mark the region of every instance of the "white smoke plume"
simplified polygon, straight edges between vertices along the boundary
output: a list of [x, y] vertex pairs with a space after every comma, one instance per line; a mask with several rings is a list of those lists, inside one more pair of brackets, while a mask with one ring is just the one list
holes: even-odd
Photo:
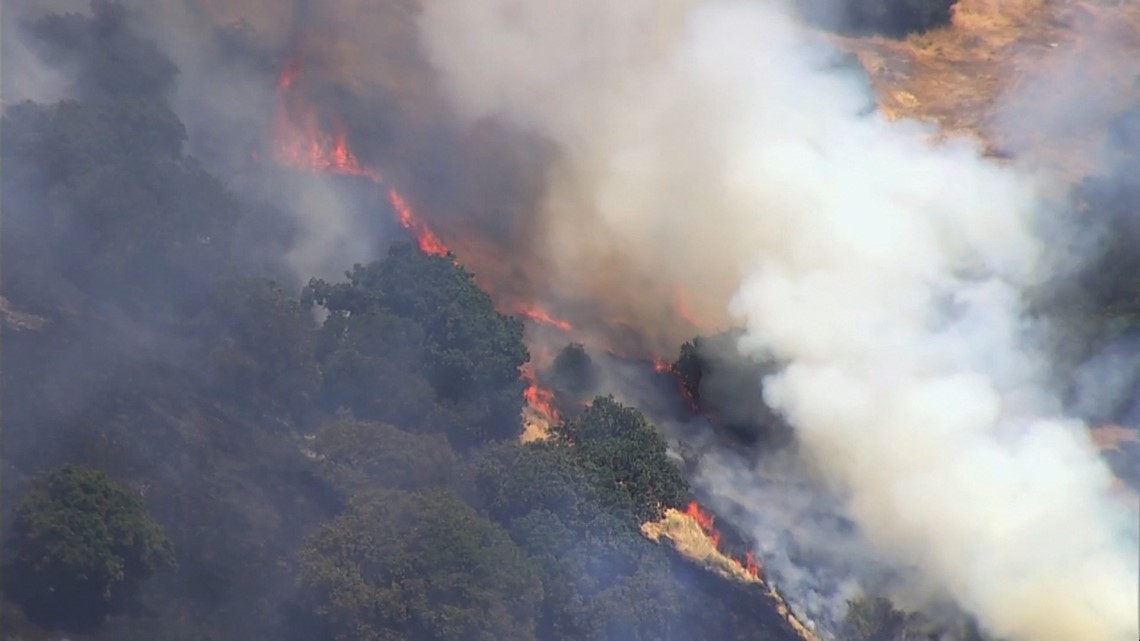
[[1109, 497], [1110, 477], [1081, 424], [1062, 416], [1049, 386], [1049, 364], [1037, 348], [1043, 331], [1023, 309], [1024, 293], [1050, 275], [1043, 245], [1032, 229], [1044, 209], [1028, 176], [981, 159], [972, 144], [930, 145], [930, 131], [915, 123], [891, 123], [865, 110], [871, 99], [856, 77], [833, 68], [827, 50], [775, 3], [722, 0], [523, 2], [517, 0], [429, 0], [420, 21], [423, 44], [461, 118], [493, 118], [539, 133], [558, 145], [561, 156], [550, 174], [541, 218], [550, 259], [561, 268], [552, 290], [687, 286], [702, 314], [739, 318], [749, 330], [741, 349], [772, 354], [791, 365], [766, 383], [767, 401], [791, 420], [812, 470], [850, 497], [847, 508], [874, 550], [913, 576], [930, 598], [951, 597], [991, 635], [1012, 641], [1123, 641], [1137, 638], [1137, 531], [1130, 514]]

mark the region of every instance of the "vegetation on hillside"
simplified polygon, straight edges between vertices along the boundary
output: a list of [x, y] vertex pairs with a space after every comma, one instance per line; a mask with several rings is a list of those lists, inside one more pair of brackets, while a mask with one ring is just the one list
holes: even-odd
[[[48, 60], [74, 69], [76, 81], [68, 101], [6, 105], [0, 134], [0, 203], [4, 212], [0, 277], [7, 304], [43, 320], [32, 329], [3, 326], [0, 522], [3, 530], [4, 632], [34, 641], [80, 628], [91, 641], [180, 641], [193, 639], [422, 641], [484, 639], [563, 641], [779, 641], [797, 638], [758, 592], [683, 562], [671, 548], [646, 540], [639, 527], [690, 501], [690, 489], [655, 426], [640, 411], [599, 395], [540, 442], [519, 443], [527, 353], [519, 320], [497, 312], [470, 272], [447, 256], [427, 256], [410, 243], [394, 242], [377, 261], [347, 266], [344, 280], [298, 278], [281, 259], [278, 212], [247, 200], [233, 176], [217, 175], [187, 151], [188, 131], [169, 103], [179, 72], [156, 44], [138, 35], [128, 14], [114, 4], [95, 2], [93, 16], [53, 15], [29, 26]], [[686, 343], [673, 370], [700, 411], [750, 443], [786, 443], [791, 430], [762, 404], [762, 378], [777, 365], [732, 359], [734, 338], [723, 334]], [[1135, 312], [1139, 289], [1127, 245], [1109, 249], [1095, 304], [1123, 317]], [[598, 368], [579, 344], [559, 353], [550, 372], [557, 386], [583, 402], [601, 382]], [[1085, 184], [1079, 194], [1094, 210], [1120, 220], [1140, 195], [1117, 179]], [[890, 638], [901, 615], [889, 603], [854, 606], [851, 625], [867, 639]], [[929, 27], [949, 2], [865, 3], [868, 22], [894, 4], [913, 8], [904, 24]], [[729, 401], [756, 398], [755, 407]]]
[[163, 529], [151, 519], [139, 497], [117, 484], [99, 470], [67, 465], [43, 475], [27, 492], [17, 509], [13, 524], [12, 560], [4, 567], [5, 588], [35, 621], [57, 621], [63, 627], [85, 629], [98, 624], [116, 605], [128, 604], [142, 582], [154, 573], [175, 566], [173, 554]]
[[[498, 313], [462, 265], [397, 241], [374, 262], [350, 266], [343, 280], [314, 279], [301, 288], [282, 259], [272, 210], [243, 198], [241, 186], [213, 173], [186, 151], [187, 130], [167, 101], [179, 74], [157, 45], [136, 35], [130, 15], [111, 3], [95, 2], [93, 16], [51, 16], [30, 26], [48, 59], [78, 70], [71, 100], [9, 105], [2, 124], [3, 284], [7, 306], [43, 318], [34, 330], [4, 326], [2, 511], [6, 630], [44, 639], [81, 624], [90, 639], [173, 641], [201, 638], [604, 641], [793, 638], [782, 619], [766, 607], [740, 607], [741, 588], [680, 561], [674, 552], [641, 536], [639, 524], [691, 499], [657, 429], [636, 409], [601, 396], [542, 443], [520, 444], [524, 383], [518, 369], [528, 361], [520, 320]], [[587, 356], [572, 350], [559, 361], [583, 393], [598, 382]]]

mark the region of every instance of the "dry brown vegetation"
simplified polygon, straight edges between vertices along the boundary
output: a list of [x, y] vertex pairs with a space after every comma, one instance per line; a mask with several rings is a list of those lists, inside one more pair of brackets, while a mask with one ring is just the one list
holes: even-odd
[[[1048, 112], [1063, 101], [1111, 115], [1140, 102], [1140, 4], [1123, 0], [959, 0], [950, 26], [899, 40], [880, 38], [835, 38], [840, 47], [856, 55], [870, 75], [882, 110], [891, 118], [916, 118], [937, 123], [942, 131], [977, 136], [991, 155], [1003, 156], [1012, 152], [1011, 145], [1033, 152], [1047, 168], [1072, 181], [1088, 174], [1105, 130], [1103, 118], [1076, 126], [1043, 126], [1016, 141], [1002, 119], [1050, 122], [1058, 117]], [[1059, 95], [1075, 87], [1079, 95]]]

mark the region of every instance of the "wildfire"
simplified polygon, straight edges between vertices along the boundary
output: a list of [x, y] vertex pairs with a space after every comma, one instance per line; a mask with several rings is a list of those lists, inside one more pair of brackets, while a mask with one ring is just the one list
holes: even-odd
[[524, 392], [524, 397], [532, 408], [543, 416], [548, 423], [557, 423], [561, 420], [559, 413], [554, 403], [554, 394], [552, 390], [541, 385], [538, 380], [533, 363], [528, 363], [520, 369], [522, 377], [527, 383], [527, 387]]
[[513, 313], [543, 324], [552, 326], [568, 333], [573, 331], [574, 327], [570, 322], [556, 318], [538, 306], [523, 306], [515, 309]]
[[667, 375], [672, 378], [678, 392], [685, 400], [691, 410], [695, 414], [702, 414], [702, 409], [685, 383], [683, 379], [674, 368], [673, 363], [663, 358], [657, 358], [653, 360], [654, 371], [658, 374]]
[[[385, 182], [380, 172], [361, 163], [349, 144], [344, 126], [338, 119], [333, 122], [333, 134], [328, 133], [314, 110], [293, 89], [301, 68], [297, 61], [291, 59], [283, 68], [278, 80], [278, 106], [274, 129], [274, 140], [278, 157], [287, 165], [311, 171], [341, 174], [366, 178], [379, 186]], [[399, 224], [413, 234], [421, 251], [428, 254], [445, 256], [450, 253], [448, 248], [436, 234], [416, 215], [407, 200], [394, 187], [388, 186], [387, 199], [398, 216]]]
[[[687, 507], [684, 514], [697, 523], [716, 549], [720, 551], [721, 534], [715, 527], [715, 515], [703, 509], [696, 501], [691, 501]], [[746, 573], [756, 579], [761, 579], [761, 566], [752, 552], [747, 552], [743, 561], [732, 559], [742, 567]]]
[[401, 226], [413, 233], [421, 250], [428, 254], [444, 256], [448, 255], [450, 250], [424, 223], [415, 216], [411, 207], [403, 196], [394, 188], [389, 187], [388, 192], [388, 199], [393, 208], [397, 212]]
[[315, 113], [306, 113], [303, 117], [303, 126], [295, 126], [294, 119], [290, 118], [286, 109], [282, 108], [278, 120], [276, 140], [278, 155], [287, 164], [312, 171], [334, 173], [368, 178], [378, 184], [383, 180], [378, 172], [362, 165], [349, 146], [346, 133], [338, 122], [335, 126], [335, 133], [331, 135], [323, 131]]
[[[413, 235], [421, 251], [429, 255], [451, 256], [450, 249], [434, 231], [417, 215], [406, 197], [385, 181], [381, 171], [362, 162], [351, 146], [346, 128], [339, 118], [319, 110], [306, 99], [303, 67], [300, 58], [293, 56], [285, 62], [277, 79], [277, 105], [273, 129], [274, 150], [279, 161], [291, 167], [317, 173], [330, 173], [365, 178], [386, 191], [387, 200], [396, 214], [399, 224]], [[547, 425], [559, 422], [561, 418], [555, 404], [554, 392], [538, 383], [534, 364], [528, 364], [521, 372], [527, 384], [524, 397], [529, 405], [527, 415], [529, 421]], [[571, 335], [578, 330], [570, 321], [558, 317], [533, 300], [505, 306], [504, 310], [539, 324], [555, 328]], [[678, 286], [674, 289], [673, 304], [678, 314], [697, 327], [686, 292]], [[653, 363], [657, 372], [670, 372], [671, 366], [665, 360], [658, 360]], [[640, 333], [635, 323], [627, 323], [632, 334]]]

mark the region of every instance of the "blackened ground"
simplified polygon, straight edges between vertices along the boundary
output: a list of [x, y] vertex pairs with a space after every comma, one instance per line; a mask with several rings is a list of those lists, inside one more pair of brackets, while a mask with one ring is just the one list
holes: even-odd
[[844, 34], [865, 36], [875, 34], [893, 37], [903, 37], [911, 33], [922, 32], [948, 24], [951, 17], [951, 8], [957, 0], [807, 0], [796, 4], [806, 19], [825, 28]]

